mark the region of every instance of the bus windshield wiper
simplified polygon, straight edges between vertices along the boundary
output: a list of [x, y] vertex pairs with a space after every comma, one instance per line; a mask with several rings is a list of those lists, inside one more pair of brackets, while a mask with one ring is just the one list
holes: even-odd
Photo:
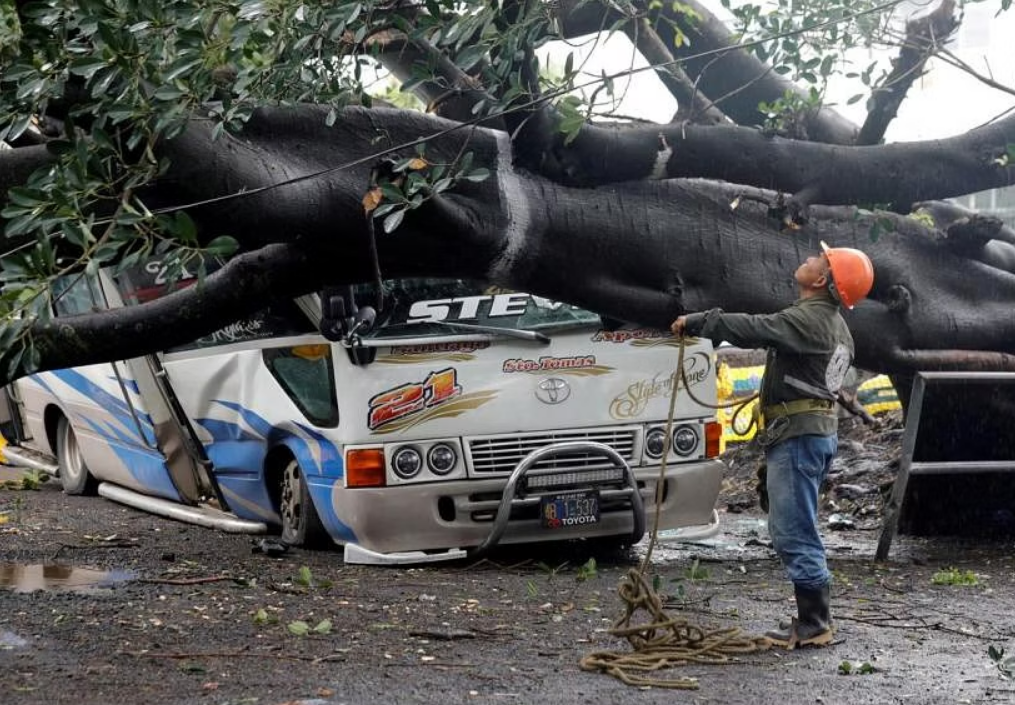
[[425, 322], [442, 326], [511, 337], [538, 342], [545, 344], [549, 344], [551, 340], [548, 336], [540, 332], [521, 329], [463, 323], [455, 321], [435, 321], [431, 320]]

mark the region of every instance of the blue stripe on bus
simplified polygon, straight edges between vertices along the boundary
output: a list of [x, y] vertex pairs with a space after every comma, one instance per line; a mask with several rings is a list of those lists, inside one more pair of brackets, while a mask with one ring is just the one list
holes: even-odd
[[[53, 371], [51, 374], [85, 396], [112, 415], [126, 429], [132, 429], [136, 431], [138, 425], [135, 421], [129, 405], [125, 400], [106, 391], [79, 372], [73, 369], [68, 368]], [[135, 442], [150, 445], [155, 444], [155, 438], [151, 420], [147, 413], [139, 411], [137, 418], [140, 423], [142, 436], [130, 430], [129, 435], [136, 438]]]
[[341, 482], [344, 476], [344, 464], [337, 446], [318, 432], [301, 424], [296, 424], [303, 432], [313, 437], [318, 453], [311, 452], [311, 441], [296, 435], [289, 436], [285, 443], [293, 452], [303, 471], [314, 506], [323, 526], [332, 537], [340, 541], [358, 542], [355, 531], [340, 519], [334, 509], [333, 492], [337, 483]]
[[335, 485], [340, 480], [332, 478], [307, 478], [308, 488], [320, 521], [330, 536], [341, 541], [359, 543], [358, 539], [353, 529], [341, 521], [334, 510], [334, 504], [332, 498]]
[[121, 461], [124, 466], [146, 492], [177, 502], [181, 501], [181, 495], [170, 479], [163, 455], [157, 451], [144, 449], [137, 446], [122, 446], [110, 442], [110, 447]]
[[264, 463], [267, 447], [263, 440], [248, 437], [242, 440], [217, 440], [205, 447], [209, 459], [213, 465], [216, 475], [224, 474], [233, 475], [259, 475]]
[[[179, 492], [170, 479], [164, 458], [160, 452], [144, 445], [154, 445], [155, 441], [150, 417], [142, 412], [138, 414], [143, 432], [151, 438], [144, 439], [128, 430], [138, 428], [126, 402], [91, 382], [83, 374], [71, 369], [61, 369], [42, 374], [50, 374], [91, 399], [115, 418], [120, 427], [111, 423], [101, 423], [80, 413], [74, 414], [78, 419], [89, 426], [109, 447], [120, 460], [123, 467], [139, 485], [155, 495], [175, 501], [181, 500]], [[33, 380], [56, 398], [56, 393], [41, 375], [33, 375]]]
[[[355, 534], [335, 513], [332, 497], [333, 486], [344, 477], [344, 467], [341, 454], [337, 446], [318, 431], [302, 424], [295, 424], [308, 438], [272, 424], [256, 413], [234, 402], [215, 400], [217, 404], [236, 412], [253, 433], [246, 430], [238, 423], [209, 418], [195, 419], [214, 439], [205, 447], [218, 477], [220, 472], [225, 476], [242, 474], [246, 468], [254, 468], [260, 474], [269, 443], [279, 439], [293, 454], [303, 471], [318, 515], [329, 534], [340, 541], [357, 541]], [[241, 496], [257, 504], [268, 501], [262, 482], [260, 491], [254, 493], [251, 486], [241, 483], [230, 483], [230, 487]], [[231, 507], [235, 513], [239, 507]]]
[[178, 501], [181, 497], [179, 492], [170, 479], [164, 456], [156, 449], [136, 445], [136, 437], [125, 433], [110, 425], [101, 424], [92, 419], [84, 418], [81, 420], [90, 427], [102, 439], [120, 460], [123, 467], [145, 490], [162, 497]]
[[222, 420], [209, 418], [203, 418], [196, 421], [209, 432], [216, 443], [231, 441], [255, 441], [263, 444], [265, 439], [247, 432], [239, 424]]
[[[134, 393], [140, 396], [139, 386], [136, 380], [132, 379], [125, 379], [121, 377], [120, 380], [122, 383]], [[114, 376], [108, 378], [112, 381], [116, 381], [118, 379]]]
[[246, 424], [263, 438], [268, 438], [271, 434], [273, 428], [269, 422], [259, 415], [235, 402], [217, 399], [213, 402], [237, 412]]

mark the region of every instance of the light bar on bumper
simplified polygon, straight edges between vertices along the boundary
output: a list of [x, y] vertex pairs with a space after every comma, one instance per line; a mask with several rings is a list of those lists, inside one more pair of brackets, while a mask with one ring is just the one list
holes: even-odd
[[617, 483], [623, 481], [626, 473], [622, 467], [613, 468], [568, 472], [557, 472], [541, 474], [533, 472], [525, 478], [525, 487], [530, 489], [573, 486], [585, 484]]

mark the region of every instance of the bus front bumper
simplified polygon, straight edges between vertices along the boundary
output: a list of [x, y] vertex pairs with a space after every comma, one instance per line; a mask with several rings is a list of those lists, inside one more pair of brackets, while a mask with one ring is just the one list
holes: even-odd
[[[512, 501], [504, 489], [510, 485], [509, 477], [470, 479], [380, 488], [334, 489], [332, 496], [335, 513], [352, 531], [358, 542], [345, 544], [347, 563], [392, 564], [420, 563], [473, 557], [499, 544], [520, 544], [596, 538], [638, 541], [644, 528], [652, 529], [655, 519], [659, 467], [629, 469], [638, 488], [639, 501], [632, 502], [603, 491], [597, 522], [549, 529], [540, 515], [539, 499], [526, 493], [505, 510], [505, 502]], [[718, 531], [718, 516], [715, 509], [724, 468], [719, 460], [710, 459], [672, 465], [666, 469], [658, 526], [659, 530], [678, 530], [690, 540], [698, 540]], [[636, 503], [644, 507], [640, 523], [637, 516]]]

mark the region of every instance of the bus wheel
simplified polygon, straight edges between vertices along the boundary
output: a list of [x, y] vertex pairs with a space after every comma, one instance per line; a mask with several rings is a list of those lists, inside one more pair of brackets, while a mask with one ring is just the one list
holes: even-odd
[[308, 485], [297, 460], [291, 459], [284, 468], [282, 473], [280, 499], [280, 513], [282, 521], [281, 537], [284, 542], [291, 545], [310, 547], [319, 547], [332, 543], [320, 520], [311, 498]]
[[56, 449], [60, 480], [64, 492], [69, 495], [96, 495], [98, 483], [89, 471], [82, 455], [74, 432], [66, 417], [61, 417], [58, 424], [56, 438]]

